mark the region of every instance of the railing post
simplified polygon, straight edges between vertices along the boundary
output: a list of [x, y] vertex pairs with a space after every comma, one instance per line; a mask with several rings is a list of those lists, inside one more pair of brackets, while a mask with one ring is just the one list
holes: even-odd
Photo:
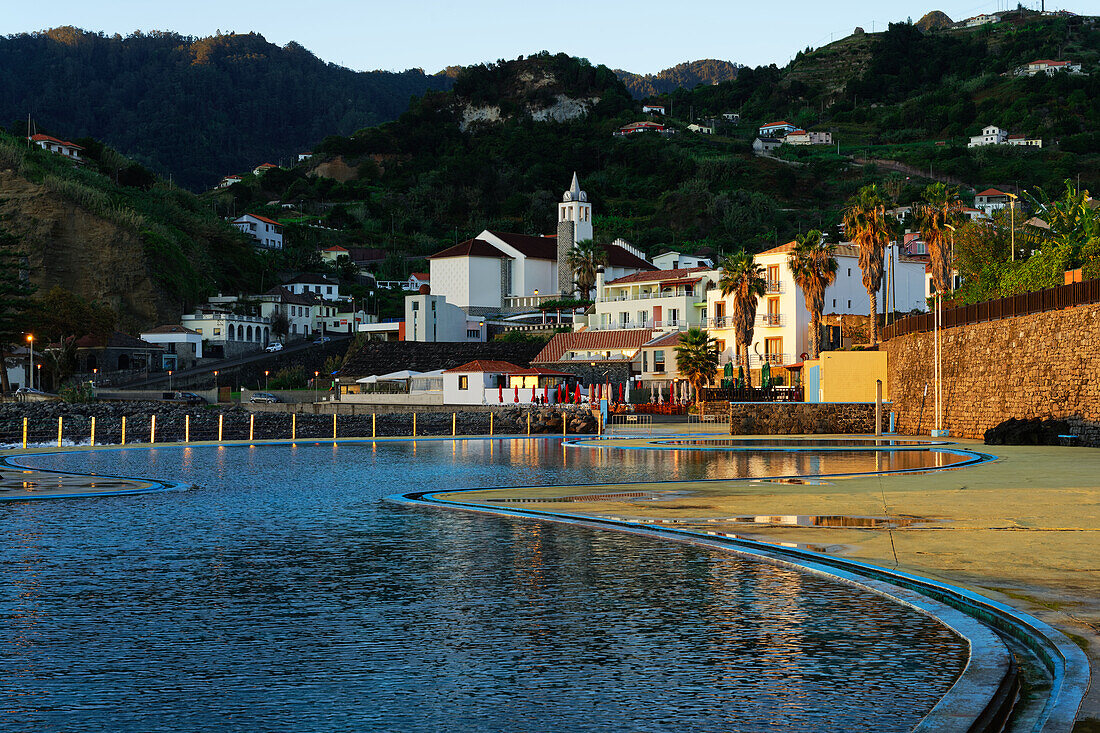
[[223, 439], [223, 426], [224, 414], [219, 414], [218, 421], [218, 442], [221, 443]]
[[332, 418], [332, 424], [333, 440], [335, 441], [337, 438], [337, 415], [334, 411]]
[[90, 445], [93, 446], [95, 445], [95, 434], [96, 420], [95, 416], [91, 416], [90, 437]]
[[58, 419], [57, 447], [61, 447], [62, 445], [63, 420], [63, 416], [59, 416]]
[[189, 436], [190, 430], [190, 414], [185, 415], [185, 438], [184, 442], [189, 444], [190, 440]]
[[121, 421], [121, 445], [126, 445], [126, 416], [122, 416]]
[[150, 444], [155, 444], [156, 420], [156, 415], [154, 414], [150, 416]]
[[249, 441], [253, 441], [254, 437], [254, 418], [255, 416], [253, 412], [249, 417]]
[[28, 428], [29, 418], [23, 417], [23, 424], [22, 445], [23, 449], [27, 449], [28, 437]]

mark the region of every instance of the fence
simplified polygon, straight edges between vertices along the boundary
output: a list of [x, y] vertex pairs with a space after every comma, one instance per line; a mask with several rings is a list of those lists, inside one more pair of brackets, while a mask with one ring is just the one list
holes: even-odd
[[772, 386], [767, 388], [747, 387], [730, 387], [702, 388], [702, 399], [706, 402], [800, 402], [804, 401], [803, 388], [799, 386]]
[[477, 435], [570, 434], [569, 424], [576, 412], [563, 411], [549, 420], [533, 418], [531, 412], [510, 417], [488, 412], [460, 413], [394, 413], [351, 415], [327, 415], [224, 412], [191, 415], [174, 413], [101, 417], [79, 415], [39, 418], [20, 417], [0, 419], [0, 447], [88, 445], [114, 445], [272, 440], [329, 440], [357, 438]]
[[[944, 309], [941, 327], [948, 328], [1061, 309], [1100, 302], [1100, 278], [987, 301], [970, 305]], [[904, 317], [885, 327], [882, 340], [914, 333], [934, 331], [934, 312]]]
[[648, 432], [652, 432], [654, 423], [652, 415], [646, 414], [613, 414], [608, 416], [606, 427], [606, 433], [614, 433], [623, 428], [629, 428], [642, 429]]

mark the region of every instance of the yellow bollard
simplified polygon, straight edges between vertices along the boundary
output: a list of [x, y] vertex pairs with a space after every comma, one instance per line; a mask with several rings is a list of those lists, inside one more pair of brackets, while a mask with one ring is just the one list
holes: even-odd
[[567, 414], [563, 412], [563, 436], [566, 435], [567, 429]]
[[151, 415], [150, 428], [150, 444], [155, 444], [155, 435], [156, 427], [155, 414]]
[[62, 447], [63, 416], [58, 416], [58, 432], [57, 443], [58, 447]]
[[28, 421], [29, 419], [25, 417], [23, 420], [23, 436], [22, 445], [23, 449], [27, 449], [28, 437]]
[[598, 436], [602, 434], [602, 412], [597, 413], [597, 432]]
[[417, 430], [417, 415], [414, 411], [413, 415], [412, 432], [412, 436], [416, 438]]
[[185, 443], [190, 443], [189, 439], [190, 417], [189, 415], [185, 415]]
[[221, 443], [223, 439], [223, 421], [224, 415], [220, 414], [218, 421], [218, 442]]
[[376, 437], [376, 413], [372, 413], [372, 438]]
[[292, 440], [296, 440], [296, 413], [292, 413], [292, 432], [291, 436]]
[[121, 417], [121, 445], [126, 445], [126, 416]]
[[90, 439], [90, 445], [93, 446], [95, 445], [95, 424], [96, 418], [91, 416]]
[[489, 433], [491, 437], [494, 433], [494, 424], [493, 420], [494, 416], [494, 413], [490, 411]]
[[337, 415], [334, 411], [332, 418], [332, 424], [333, 440], [335, 441], [337, 438]]
[[254, 413], [250, 414], [249, 427], [249, 441], [252, 441], [254, 438]]
[[452, 437], [457, 435], [456, 429], [457, 425], [457, 413], [452, 413]]
[[528, 412], [527, 417], [527, 435], [531, 435], [531, 416], [530, 412]]

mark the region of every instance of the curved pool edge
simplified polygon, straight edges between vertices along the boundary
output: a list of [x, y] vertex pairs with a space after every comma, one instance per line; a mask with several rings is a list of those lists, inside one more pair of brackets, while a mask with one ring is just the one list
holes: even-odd
[[1014, 660], [998, 634], [1010, 636], [1035, 653], [1052, 677], [1051, 691], [1032, 729], [1036, 733], [1071, 733], [1090, 681], [1088, 660], [1083, 651], [1059, 631], [1031, 615], [958, 586], [864, 562], [732, 536], [642, 524], [623, 520], [585, 517], [533, 510], [498, 508], [440, 498], [438, 494], [454, 494], [485, 489], [390, 494], [385, 500], [404, 507], [456, 510], [503, 517], [534, 520], [630, 534], [705, 547], [804, 572], [863, 588], [935, 619], [967, 642], [970, 652], [966, 666], [950, 689], [912, 731], [916, 732], [1000, 730], [1012, 711], [1019, 685]]

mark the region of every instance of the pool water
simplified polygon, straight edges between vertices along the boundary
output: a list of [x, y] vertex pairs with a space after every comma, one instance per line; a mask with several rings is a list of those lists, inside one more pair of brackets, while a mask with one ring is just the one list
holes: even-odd
[[[188, 491], [77, 500], [12, 503], [2, 507], [6, 538], [0, 546], [0, 666], [6, 673], [0, 692], [0, 728], [34, 731], [226, 731], [649, 730], [830, 731], [910, 729], [937, 702], [966, 662], [966, 646], [937, 622], [870, 593], [793, 571], [690, 546], [557, 525], [387, 504], [381, 498], [394, 492], [530, 484], [730, 477], [767, 469], [765, 458], [750, 467], [721, 453], [562, 447], [558, 440], [445, 441], [365, 444], [137, 449], [26, 457], [20, 461], [33, 467], [185, 480], [198, 486]], [[778, 452], [771, 468], [789, 468]]]

